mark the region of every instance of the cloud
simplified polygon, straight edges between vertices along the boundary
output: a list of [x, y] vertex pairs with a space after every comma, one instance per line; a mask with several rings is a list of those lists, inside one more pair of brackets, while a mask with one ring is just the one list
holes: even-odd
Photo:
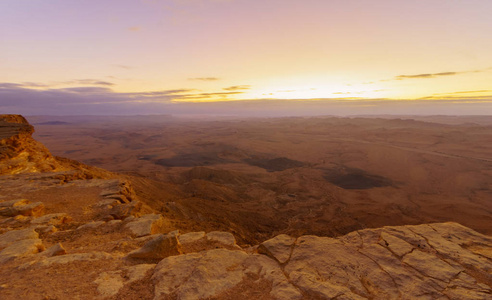
[[[232, 91], [230, 92], [223, 92], [207, 93], [203, 93], [187, 94], [182, 96], [181, 100], [189, 100], [187, 101], [193, 100], [197, 101], [202, 100], [212, 100], [220, 98], [220, 100], [233, 100], [228, 98], [230, 97], [228, 96], [242, 94], [245, 92], [237, 91]], [[174, 99], [178, 101], [181, 99]]]
[[72, 88], [52, 89], [46, 91], [56, 92], [54, 93], [61, 92], [73, 93], [82, 94], [99, 94], [110, 93], [113, 91], [112, 90], [108, 88], [98, 87], [72, 87]]
[[409, 75], [399, 75], [395, 77], [395, 80], [414, 79], [417, 78], [434, 78], [444, 76], [450, 76], [465, 73], [469, 73], [467, 72], [442, 72], [440, 73], [429, 73], [425, 74]]
[[492, 90], [477, 90], [473, 91], [461, 91], [450, 93], [453, 94], [462, 94], [479, 93], [492, 93]]
[[100, 80], [90, 79], [80, 79], [82, 80], [78, 80], [68, 81], [64, 83], [67, 84], [75, 84], [92, 85], [96, 85], [109, 86], [113, 86], [114, 84], [110, 82]]
[[128, 27], [127, 30], [133, 32], [137, 32], [141, 30], [141, 27], [135, 26], [133, 27]]
[[0, 87], [13, 87], [34, 88], [51, 88], [62, 85], [79, 85], [102, 86], [112, 86], [115, 84], [110, 82], [101, 80], [93, 79], [79, 79], [75, 80], [60, 82], [52, 82], [47, 84], [45, 83], [26, 82], [20, 83], [0, 83]]
[[214, 77], [200, 77], [196, 78], [188, 78], [188, 80], [197, 81], [216, 81], [220, 80], [220, 78]]
[[[148, 114], [200, 114], [250, 116], [300, 116], [333, 115], [380, 114], [483, 114], [492, 110], [492, 96], [469, 96], [459, 93], [450, 98], [440, 97], [412, 100], [371, 99], [351, 97], [347, 98], [295, 99], [277, 99], [235, 100], [232, 96], [245, 93], [241, 90], [212, 93], [204, 93], [191, 89], [179, 89], [130, 93], [119, 93], [106, 86], [92, 86], [48, 89], [30, 88], [21, 83], [0, 83], [0, 113], [15, 113], [29, 115], [125, 115]], [[478, 93], [487, 93], [484, 91], [470, 91]]]
[[0, 111], [7, 113], [40, 114], [104, 114], [121, 113], [144, 112], [151, 113], [155, 108], [160, 107], [160, 109], [167, 104], [176, 99], [184, 98], [186, 93], [192, 92], [195, 90], [185, 89], [154, 91], [135, 93], [118, 93], [107, 87], [99, 87], [95, 86], [45, 89], [41, 90], [27, 87], [22, 84], [14, 83], [0, 83]]
[[252, 88], [251, 87], [250, 85], [249, 85], [240, 85], [236, 86], [232, 86], [225, 88], [222, 89], [228, 91], [247, 90]]
[[[425, 79], [441, 77], [446, 76], [451, 76], [464, 74], [471, 73], [478, 73], [488, 71], [492, 69], [492, 68], [485, 68], [487, 69], [483, 69], [466, 71], [457, 72], [453, 71], [446, 72], [432, 73], [428, 73], [409, 75], [399, 75], [394, 77], [393, 80], [417, 79]], [[389, 81], [387, 80], [381, 80], [384, 81]]]

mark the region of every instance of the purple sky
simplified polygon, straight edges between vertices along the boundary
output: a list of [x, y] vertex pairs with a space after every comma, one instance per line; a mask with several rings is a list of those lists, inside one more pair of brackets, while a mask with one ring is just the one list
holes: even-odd
[[276, 115], [315, 114], [415, 113], [422, 114], [492, 114], [492, 0], [451, 1], [447, 0], [408, 1], [404, 0], [304, 0], [141, 0], [1, 0], [0, 8], [0, 113], [53, 114], [213, 113], [233, 114], [246, 112]]

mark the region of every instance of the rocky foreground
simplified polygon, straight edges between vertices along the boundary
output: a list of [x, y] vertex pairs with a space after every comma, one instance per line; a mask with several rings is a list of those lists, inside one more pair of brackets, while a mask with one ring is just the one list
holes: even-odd
[[442, 223], [360, 230], [337, 238], [310, 236], [293, 237], [280, 235], [253, 247], [240, 247], [230, 232], [179, 232], [179, 225], [156, 213], [137, 197], [130, 183], [117, 175], [52, 156], [31, 138], [28, 124], [18, 116], [0, 116], [1, 149], [0, 204], [0, 299], [333, 299], [492, 299], [492, 238], [455, 223]]

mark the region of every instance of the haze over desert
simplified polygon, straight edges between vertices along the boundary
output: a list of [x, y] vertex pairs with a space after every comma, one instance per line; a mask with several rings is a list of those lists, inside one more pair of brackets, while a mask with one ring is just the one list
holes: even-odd
[[491, 234], [492, 210], [491, 164], [492, 160], [492, 117], [463, 117], [461, 124], [446, 124], [404, 119], [319, 117], [313, 118], [196, 119], [167, 116], [101, 118], [81, 117], [71, 124], [70, 118], [31, 118], [33, 124], [38, 123], [36, 137], [51, 150], [54, 155], [63, 156], [112, 171], [126, 174], [141, 184], [134, 186], [149, 198], [150, 205], [162, 213], [185, 219], [195, 228], [202, 226], [212, 229], [234, 229], [244, 243], [257, 243], [278, 234], [336, 236], [356, 230], [391, 225], [401, 225], [448, 221], [458, 222], [486, 234]]

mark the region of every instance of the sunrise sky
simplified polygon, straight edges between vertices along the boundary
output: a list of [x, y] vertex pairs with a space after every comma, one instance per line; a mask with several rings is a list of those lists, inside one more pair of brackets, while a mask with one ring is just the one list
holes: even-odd
[[238, 105], [256, 106], [255, 111], [292, 107], [295, 112], [305, 104], [318, 113], [337, 113], [336, 107], [343, 107], [343, 113], [364, 113], [364, 107], [371, 107], [370, 113], [492, 114], [492, 0], [166, 0], [0, 0], [0, 113], [47, 114], [113, 114], [186, 112], [186, 108], [194, 107], [194, 113], [213, 108], [228, 113], [226, 107], [235, 106], [227, 101], [247, 100]]

